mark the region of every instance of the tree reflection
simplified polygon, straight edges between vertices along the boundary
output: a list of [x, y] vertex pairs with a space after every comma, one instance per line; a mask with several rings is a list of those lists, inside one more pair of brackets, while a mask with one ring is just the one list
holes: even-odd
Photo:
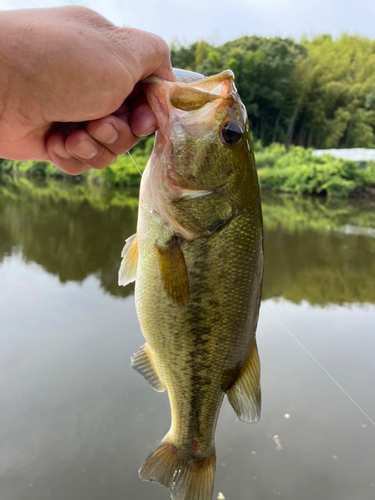
[[117, 283], [117, 274], [120, 263], [120, 254], [125, 239], [136, 231], [138, 192], [130, 190], [115, 192], [104, 191], [94, 187], [65, 185], [54, 182], [46, 184], [38, 184], [23, 180], [7, 183], [0, 188], [0, 259], [20, 249], [25, 260], [38, 263], [47, 271], [57, 276], [61, 282], [72, 281], [82, 281], [90, 275], [96, 275], [104, 290], [114, 295], [125, 296], [132, 293], [132, 287], [119, 287]]
[[329, 202], [325, 199], [309, 197], [305, 198], [285, 195], [264, 196], [263, 207], [265, 231], [265, 271], [263, 293], [263, 299], [274, 297], [281, 297], [297, 303], [303, 300], [315, 305], [353, 303], [375, 303], [375, 237], [345, 233], [352, 228], [353, 231], [368, 228], [375, 228], [375, 206], [374, 202], [333, 200]]
[[[135, 232], [138, 203], [138, 190], [116, 190], [79, 184], [75, 180], [70, 183], [58, 182], [36, 183], [25, 179], [9, 180], [0, 183], [0, 262], [7, 256], [19, 252], [24, 260], [38, 263], [48, 272], [58, 276], [61, 282], [74, 281], [80, 282], [91, 275], [95, 275], [106, 292], [116, 296], [125, 296], [133, 292], [133, 287], [118, 287], [117, 274], [120, 263], [120, 253], [125, 239]], [[329, 201], [316, 198], [293, 197], [286, 195], [264, 195], [263, 200], [266, 263], [263, 293], [263, 298], [281, 297], [294, 302], [307, 301], [314, 305], [375, 302], [375, 239], [370, 230], [370, 236], [345, 233], [351, 228], [357, 230], [369, 227], [375, 228], [375, 203], [359, 201]]]

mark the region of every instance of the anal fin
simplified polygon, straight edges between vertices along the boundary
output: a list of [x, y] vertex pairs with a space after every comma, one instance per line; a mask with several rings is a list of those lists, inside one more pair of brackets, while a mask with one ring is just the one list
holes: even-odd
[[166, 390], [159, 377], [152, 362], [151, 357], [148, 350], [147, 344], [146, 344], [136, 353], [135, 353], [131, 359], [131, 366], [139, 373], [144, 376], [144, 377], [157, 392], [162, 392]]
[[138, 251], [137, 234], [134, 234], [126, 240], [126, 242], [121, 254], [122, 260], [119, 272], [119, 285], [125, 286], [131, 282], [135, 281], [136, 277], [138, 260]]
[[240, 420], [242, 421], [254, 423], [258, 421], [260, 417], [261, 407], [260, 367], [260, 363], [256, 341], [255, 339], [248, 358], [240, 373], [239, 377], [235, 383], [227, 392], [228, 399]]

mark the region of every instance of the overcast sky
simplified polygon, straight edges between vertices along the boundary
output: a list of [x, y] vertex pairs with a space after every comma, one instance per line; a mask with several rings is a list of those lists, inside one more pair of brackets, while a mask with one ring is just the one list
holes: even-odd
[[47, 7], [70, 4], [83, 5], [96, 10], [116, 24], [122, 26], [131, 26], [159, 34], [169, 42], [176, 37], [185, 42], [191, 42], [204, 38], [217, 44], [244, 35], [269, 35], [290, 36], [298, 39], [304, 34], [310, 36], [321, 33], [330, 33], [336, 36], [345, 31], [375, 38], [375, 0], [231, 0], [168, 0], [19, 0], [0, 0], [0, 10], [37, 7]]

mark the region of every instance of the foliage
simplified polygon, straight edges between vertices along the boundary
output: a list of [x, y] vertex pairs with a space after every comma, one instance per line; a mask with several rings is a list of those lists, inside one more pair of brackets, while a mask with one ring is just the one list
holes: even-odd
[[0, 174], [9, 174], [13, 172], [14, 166], [14, 162], [11, 160], [0, 159]]
[[[297, 146], [292, 146], [288, 149], [282, 144], [274, 143], [267, 147], [263, 147], [260, 141], [255, 141], [254, 148], [261, 189], [303, 194], [317, 194], [335, 197], [362, 196], [367, 193], [375, 194], [375, 163], [369, 163], [363, 168], [359, 168], [355, 162], [341, 160], [327, 155], [320, 157], [312, 156], [312, 149], [307, 149]], [[119, 187], [124, 186], [139, 186], [141, 176], [129, 155], [121, 155], [112, 165], [102, 170], [92, 170], [81, 176], [89, 184]], [[4, 161], [0, 166], [0, 172], [26, 175], [27, 177], [52, 178], [59, 177], [70, 178], [48, 162], [12, 162]], [[143, 171], [151, 154], [153, 138], [149, 138], [140, 146], [132, 150], [132, 157], [139, 169]]]
[[137, 166], [142, 173], [145, 168], [152, 150], [154, 139], [153, 137], [149, 137], [142, 145], [137, 147], [132, 150], [131, 155], [127, 154], [119, 156], [113, 164], [102, 170], [90, 170], [88, 174], [89, 180], [94, 182], [101, 181], [113, 186], [139, 186], [141, 178], [141, 176], [137, 168]]
[[375, 186], [375, 163], [370, 163], [363, 169], [358, 167], [355, 162], [334, 158], [328, 155], [317, 157], [312, 155], [312, 150], [293, 145], [288, 151], [283, 145], [274, 144], [267, 148], [262, 148], [256, 143], [256, 158], [260, 183], [263, 190], [280, 191], [303, 194], [318, 194], [330, 197], [338, 197], [359, 196], [370, 192]]
[[292, 144], [310, 147], [326, 148], [347, 147], [375, 147], [375, 74], [373, 70], [375, 63], [375, 41], [358, 36], [344, 34], [335, 40], [329, 35], [316, 36], [312, 40], [304, 39], [299, 43], [291, 39], [256, 37], [243, 37], [215, 47], [202, 40], [187, 47], [179, 46], [175, 43], [172, 47], [172, 62], [174, 66], [198, 71], [210, 75], [231, 68], [236, 76], [236, 85], [247, 109], [254, 139], [259, 139], [265, 144], [282, 141], [288, 146]]

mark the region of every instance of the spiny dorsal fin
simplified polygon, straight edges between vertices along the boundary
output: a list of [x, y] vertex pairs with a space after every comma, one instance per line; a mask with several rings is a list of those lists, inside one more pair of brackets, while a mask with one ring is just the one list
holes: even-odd
[[162, 392], [166, 390], [165, 386], [162, 383], [156, 371], [151, 358], [148, 348], [146, 343], [137, 353], [135, 353], [131, 359], [131, 366], [147, 380], [155, 391]]
[[136, 277], [138, 260], [138, 251], [137, 234], [134, 234], [126, 240], [125, 245], [123, 249], [121, 254], [122, 260], [119, 272], [119, 285], [125, 286], [131, 282], [135, 281]]
[[239, 377], [235, 383], [227, 393], [228, 399], [240, 420], [253, 423], [257, 422], [260, 418], [261, 404], [260, 371], [260, 363], [256, 341], [255, 339], [248, 358], [240, 373]]
[[189, 278], [184, 257], [178, 241], [178, 237], [174, 237], [164, 244], [155, 243], [157, 250], [159, 265], [162, 277], [164, 289], [166, 293], [171, 299], [174, 302], [179, 305], [184, 305], [188, 302], [190, 293], [189, 290]]

